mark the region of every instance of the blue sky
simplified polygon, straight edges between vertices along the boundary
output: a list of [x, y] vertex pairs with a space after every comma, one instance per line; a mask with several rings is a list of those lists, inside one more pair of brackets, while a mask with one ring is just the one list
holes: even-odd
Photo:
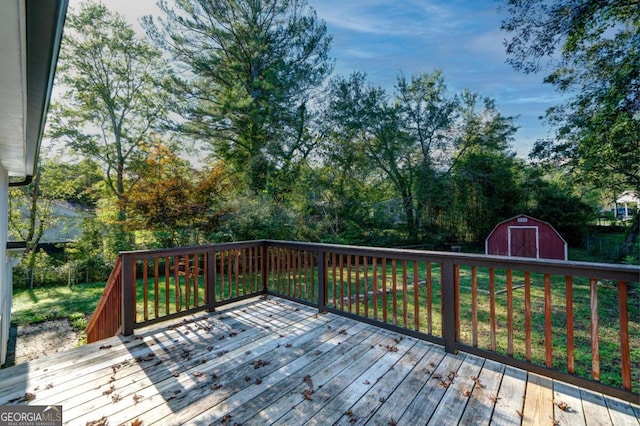
[[[455, 0], [451, 1], [429, 0], [307, 0], [309, 4], [327, 24], [328, 30], [333, 36], [331, 56], [335, 59], [335, 74], [347, 75], [354, 71], [366, 72], [371, 83], [386, 88], [390, 93], [399, 73], [409, 75], [441, 69], [449, 88], [453, 91], [467, 89], [495, 99], [498, 107], [504, 115], [519, 116], [517, 122], [520, 127], [513, 144], [519, 156], [526, 156], [536, 139], [549, 136], [549, 129], [537, 117], [544, 115], [547, 108], [560, 102], [562, 98], [548, 85], [542, 84], [543, 74], [527, 75], [514, 71], [506, 62], [503, 44], [506, 34], [500, 31], [501, 16], [497, 10], [499, 2], [495, 0]], [[134, 24], [141, 15], [158, 13], [154, 0], [104, 0], [106, 5], [123, 14]], [[79, 0], [71, 0], [72, 8], [78, 4]]]

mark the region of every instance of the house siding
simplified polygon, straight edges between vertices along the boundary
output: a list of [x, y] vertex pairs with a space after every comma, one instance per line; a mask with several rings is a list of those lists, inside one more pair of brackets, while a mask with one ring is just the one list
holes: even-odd
[[7, 172], [4, 168], [0, 166], [0, 365], [4, 364], [6, 360], [9, 335], [12, 297], [12, 289], [11, 270], [7, 253], [8, 227], [8, 184], [9, 180]]

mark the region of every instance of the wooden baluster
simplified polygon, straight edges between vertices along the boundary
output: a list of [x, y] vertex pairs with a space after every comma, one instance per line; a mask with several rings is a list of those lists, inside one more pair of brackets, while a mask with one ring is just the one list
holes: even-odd
[[471, 270], [471, 277], [472, 285], [471, 289], [472, 303], [472, 345], [477, 348], [478, 344], [478, 298], [477, 275], [477, 267], [472, 265]]
[[239, 262], [240, 256], [240, 252], [237, 248], [234, 252], [235, 257], [234, 258], [234, 267], [233, 267], [235, 278], [235, 295], [236, 297], [240, 296], [240, 276], [239, 278], [240, 272]]
[[408, 294], [407, 283], [408, 279], [407, 268], [407, 262], [404, 258], [402, 261], [402, 276], [403, 308], [403, 325], [406, 329], [408, 326]]
[[344, 311], [344, 264], [343, 255], [341, 254], [340, 253], [339, 266], [340, 291], [339, 293], [340, 297], [340, 309]]
[[369, 316], [369, 308], [368, 304], [369, 300], [368, 295], [368, 256], [363, 256], [363, 284], [364, 290], [363, 288], [364, 301], [363, 299], [364, 307], [364, 316], [368, 318]]
[[310, 292], [308, 276], [308, 254], [306, 250], [302, 250], [302, 265], [301, 263], [302, 270], [302, 278], [304, 294], [304, 299], [311, 301], [310, 296]]
[[247, 287], [247, 273], [246, 269], [247, 255], [247, 249], [242, 247], [241, 251], [241, 255], [242, 283], [243, 295], [247, 295], [248, 294]]
[[355, 283], [356, 305], [356, 315], [360, 315], [360, 279], [359, 270], [360, 268], [359, 264], [359, 260], [360, 256], [356, 255], [355, 262]]
[[337, 286], [336, 278], [337, 280], [336, 271], [336, 252], [332, 253], [332, 279], [333, 283], [332, 287], [333, 291], [332, 290], [333, 296], [333, 307], [336, 308], [337, 306], [336, 298], [337, 296], [337, 289], [336, 284]]
[[[326, 260], [320, 264], [320, 260], [316, 257], [315, 252], [309, 252], [310, 260], [310, 272], [311, 276], [310, 280], [311, 298], [312, 301], [315, 300], [315, 269], [317, 264], [318, 272], [318, 280], [320, 277], [320, 268], [324, 268], [324, 271], [326, 271]], [[318, 297], [320, 297], [320, 290], [326, 286], [320, 284], [320, 281], [318, 281]], [[326, 302], [326, 293], [323, 293], [324, 302], [323, 303], [323, 307]], [[327, 276], [323, 274], [323, 276]]]
[[573, 297], [572, 293], [573, 289], [573, 278], [570, 276], [565, 276], [565, 289], [566, 323], [567, 353], [567, 366], [568, 372], [572, 374], [575, 373], [574, 339], [574, 329], [573, 306]]
[[224, 275], [224, 251], [219, 251], [220, 255], [220, 266], [219, 270], [220, 278], [220, 296], [219, 300], [222, 301], [226, 300], [226, 297], [224, 297], [224, 286], [225, 282]]
[[184, 257], [184, 271], [185, 293], [185, 308], [186, 310], [190, 309], [191, 301], [191, 293], [190, 284], [191, 286], [190, 277], [190, 257], [187, 253]]
[[591, 340], [592, 362], [592, 376], [594, 380], [599, 381], [600, 379], [600, 365], [599, 342], [599, 324], [598, 301], [598, 287], [596, 278], [590, 278], [590, 297], [591, 319]]
[[208, 283], [208, 256], [207, 252], [206, 252], [202, 254], [203, 258], [203, 280], [204, 298], [204, 302], [206, 306], [209, 302]]
[[144, 321], [148, 321], [148, 295], [149, 297], [148, 290], [148, 259], [144, 258], [143, 261], [143, 313]]
[[174, 260], [173, 264], [174, 268], [174, 278], [175, 294], [175, 298], [176, 312], [181, 312], [181, 292], [179, 272], [179, 265], [180, 263], [179, 256], [174, 256]]
[[158, 259], [157, 256], [154, 260], [154, 312], [155, 318], [159, 318], [159, 266]]
[[455, 341], [458, 342], [460, 341], [460, 265], [455, 263], [453, 267], [454, 271], [454, 306], [455, 314], [454, 319], [455, 337]]
[[353, 299], [352, 290], [352, 273], [351, 269], [352, 263], [352, 259], [351, 254], [347, 255], [347, 287], [348, 307], [348, 311], [352, 313], [352, 297]]
[[165, 256], [165, 311], [166, 315], [170, 315], [170, 260], [169, 256]]
[[622, 382], [622, 387], [626, 390], [630, 391], [632, 386], [631, 375], [631, 367], [628, 324], [627, 290], [627, 283], [624, 281], [618, 281], [618, 297], [619, 307], [620, 329], [621, 366]]
[[497, 344], [496, 343], [496, 323], [495, 300], [495, 271], [492, 266], [489, 270], [489, 281], [490, 303], [490, 350], [495, 352]]
[[[253, 257], [254, 247], [249, 247], [246, 251], [246, 269], [245, 273], [248, 287], [250, 292], [256, 292], [256, 290], [253, 281], [254, 277], [253, 276]], [[277, 253], [277, 248], [274, 249]]]
[[295, 277], [297, 281], [298, 285], [298, 297], [302, 299], [304, 298], [303, 293], [303, 284], [302, 277], [303, 279], [302, 271], [301, 266], [302, 268], [301, 255], [301, 251], [296, 249], [295, 253], [296, 257], [295, 258], [296, 267], [295, 272]]
[[546, 366], [551, 368], [553, 364], [552, 353], [552, 318], [551, 295], [551, 278], [549, 274], [544, 274], [544, 291], [545, 313], [545, 358]]
[[383, 318], [383, 322], [387, 322], [387, 280], [386, 271], [387, 259], [383, 257], [382, 262], [382, 274], [381, 278], [382, 282], [382, 305], [383, 313], [382, 311]]
[[426, 280], [427, 292], [427, 331], [429, 335], [433, 335], [432, 309], [432, 266], [431, 262], [427, 262]]
[[297, 250], [297, 260], [296, 258], [297, 266], [297, 277], [299, 285], [299, 297], [304, 300], [306, 299], [306, 284], [304, 280], [304, 255], [302, 250]]
[[378, 278], [377, 269], [377, 259], [375, 256], [372, 260], [372, 268], [373, 274], [372, 281], [373, 303], [373, 316], [374, 320], [378, 320], [378, 309], [377, 286], [377, 276]]
[[199, 263], [200, 255], [195, 253], [193, 261], [194, 265], [193, 283], [194, 303], [194, 307], [199, 307], [199, 274], [200, 276]]
[[513, 330], [513, 290], [512, 292], [513, 282], [512, 272], [509, 268], [506, 271], [506, 286], [507, 308], [507, 329], [508, 333], [507, 356], [513, 356]]
[[296, 296], [296, 285], [295, 280], [293, 276], [293, 250], [287, 248], [287, 281], [289, 284], [289, 291], [287, 294], [290, 296]]
[[282, 294], [282, 289], [280, 275], [280, 262], [281, 260], [280, 249], [276, 247], [272, 249], [274, 253], [274, 257], [273, 261], [274, 267], [273, 274], [275, 283], [276, 291]]
[[232, 250], [227, 250], [227, 266], [228, 270], [227, 275], [227, 283], [228, 295], [228, 299], [230, 299], [234, 297], [233, 292], [233, 269]]
[[257, 292], [259, 291], [261, 287], [262, 277], [260, 272], [261, 268], [260, 264], [261, 262], [260, 247], [255, 247], [254, 249], [256, 254], [255, 255], [255, 291]]
[[420, 327], [419, 325], [420, 321], [419, 304], [419, 272], [418, 268], [419, 266], [418, 262], [414, 260], [413, 263], [413, 271], [414, 269], [413, 279], [414, 313], [414, 327], [415, 331], [419, 331]]
[[394, 257], [392, 260], [392, 301], [393, 321], [393, 325], [397, 325], [398, 321], [397, 320], [397, 261]]
[[530, 362], [532, 357], [531, 348], [531, 285], [530, 272], [526, 271], [525, 274], [525, 286], [524, 290], [525, 296], [525, 359]]

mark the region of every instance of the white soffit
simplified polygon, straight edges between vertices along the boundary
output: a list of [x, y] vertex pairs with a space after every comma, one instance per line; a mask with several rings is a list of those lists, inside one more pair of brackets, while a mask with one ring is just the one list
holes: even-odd
[[26, 142], [26, 102], [27, 98], [26, 65], [26, 36], [25, 7], [24, 0], [1, 0], [0, 5], [0, 165], [12, 175], [23, 176], [29, 172], [25, 169]]

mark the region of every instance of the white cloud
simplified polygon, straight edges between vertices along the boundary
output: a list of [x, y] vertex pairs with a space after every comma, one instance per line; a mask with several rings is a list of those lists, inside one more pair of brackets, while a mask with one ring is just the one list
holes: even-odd
[[310, 0], [309, 4], [317, 11], [319, 17], [324, 20], [331, 26], [344, 30], [376, 35], [420, 37], [425, 35], [442, 33], [451, 21], [451, 11], [439, 5], [422, 0], [357, 0], [353, 1], [323, 0]]

